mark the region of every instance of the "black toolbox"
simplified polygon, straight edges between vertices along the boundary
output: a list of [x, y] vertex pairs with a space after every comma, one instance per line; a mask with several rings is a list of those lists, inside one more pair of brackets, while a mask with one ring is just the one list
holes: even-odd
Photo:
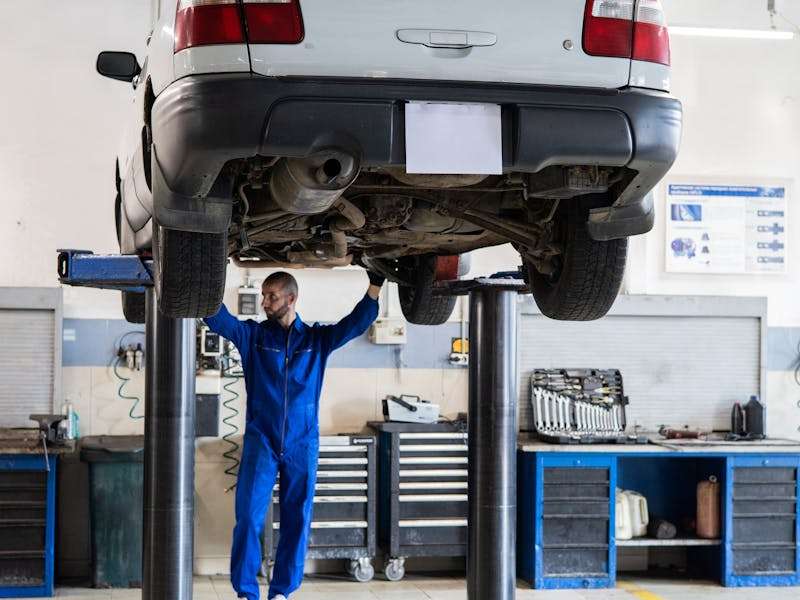
[[[320, 447], [313, 513], [307, 559], [342, 559], [346, 561], [346, 569], [358, 582], [369, 582], [374, 576], [374, 568], [371, 563], [376, 553], [376, 501], [377, 491], [375, 438], [367, 435], [320, 436]], [[264, 537], [264, 563], [268, 564], [272, 562], [278, 544], [280, 528], [279, 481], [273, 492], [273, 503], [267, 515]]]
[[414, 424], [410, 423], [376, 422], [368, 425], [378, 432], [379, 458], [379, 545], [385, 556], [384, 575], [391, 581], [401, 580], [405, 573], [404, 560], [409, 557], [465, 557], [467, 548], [468, 440], [465, 423]]

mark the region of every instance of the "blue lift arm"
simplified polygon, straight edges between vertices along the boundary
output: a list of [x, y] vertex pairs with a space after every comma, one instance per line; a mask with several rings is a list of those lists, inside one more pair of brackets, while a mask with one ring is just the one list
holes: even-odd
[[152, 260], [144, 259], [135, 255], [96, 255], [89, 250], [61, 249], [58, 252], [58, 274], [60, 282], [67, 285], [119, 290], [133, 292], [144, 292], [146, 287], [153, 286], [152, 271]]

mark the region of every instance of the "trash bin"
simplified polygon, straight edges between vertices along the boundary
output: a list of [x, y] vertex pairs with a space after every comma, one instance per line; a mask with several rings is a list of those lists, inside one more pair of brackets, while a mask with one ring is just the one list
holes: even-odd
[[92, 585], [97, 588], [128, 588], [141, 587], [142, 577], [143, 489], [143, 478], [144, 436], [92, 436], [81, 439], [81, 460], [89, 463], [92, 564]]

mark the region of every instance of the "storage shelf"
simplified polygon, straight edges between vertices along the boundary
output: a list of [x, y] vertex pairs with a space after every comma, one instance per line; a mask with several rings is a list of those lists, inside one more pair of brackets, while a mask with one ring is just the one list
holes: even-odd
[[616, 547], [677, 547], [700, 546], [717, 546], [721, 544], [721, 539], [715, 539], [683, 538], [667, 539], [637, 538], [628, 540], [616, 540]]

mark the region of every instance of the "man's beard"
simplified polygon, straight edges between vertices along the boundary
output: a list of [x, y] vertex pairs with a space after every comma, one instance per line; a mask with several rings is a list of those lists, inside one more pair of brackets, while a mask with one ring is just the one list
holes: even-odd
[[285, 316], [289, 312], [289, 307], [288, 303], [284, 303], [281, 307], [271, 312], [266, 312], [268, 320], [279, 320]]

